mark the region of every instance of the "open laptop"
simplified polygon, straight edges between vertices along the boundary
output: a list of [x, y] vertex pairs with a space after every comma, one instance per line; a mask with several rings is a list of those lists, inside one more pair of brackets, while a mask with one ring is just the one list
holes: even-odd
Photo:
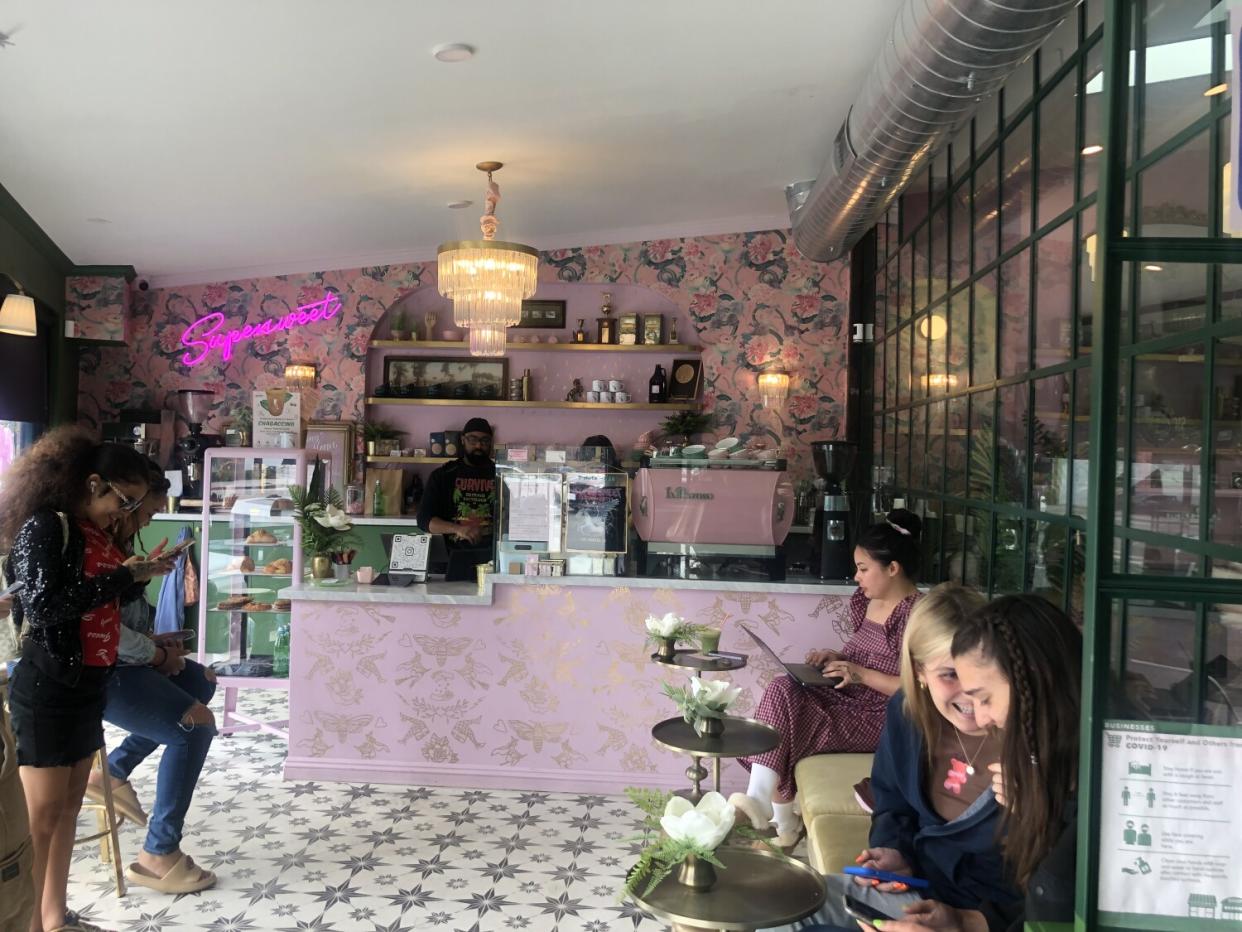
[[768, 657], [784, 669], [795, 681], [804, 686], [820, 686], [835, 687], [842, 681], [842, 677], [826, 676], [820, 667], [807, 663], [788, 663], [782, 660], [765, 642], [745, 625], [739, 625]]

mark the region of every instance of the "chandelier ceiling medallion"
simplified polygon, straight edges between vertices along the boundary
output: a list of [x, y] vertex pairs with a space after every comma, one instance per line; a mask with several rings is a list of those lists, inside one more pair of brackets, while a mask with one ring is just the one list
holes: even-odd
[[485, 210], [480, 222], [483, 239], [445, 242], [438, 247], [438, 289], [440, 294], [452, 300], [454, 321], [457, 325], [469, 329], [470, 354], [477, 356], [500, 356], [505, 353], [506, 328], [520, 322], [522, 301], [533, 296], [537, 287], [538, 251], [527, 245], [496, 240], [495, 234], [499, 224], [494, 212], [500, 197], [498, 186], [491, 176], [503, 166], [499, 161], [478, 162], [476, 168], [488, 175]]

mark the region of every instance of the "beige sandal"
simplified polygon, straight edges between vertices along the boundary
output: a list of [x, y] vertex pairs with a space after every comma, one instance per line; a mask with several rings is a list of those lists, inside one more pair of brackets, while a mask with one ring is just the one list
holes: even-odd
[[137, 862], [132, 863], [126, 870], [126, 879], [133, 885], [147, 887], [163, 893], [176, 894], [187, 894], [202, 891], [214, 885], [217, 881], [216, 875], [210, 871], [198, 867], [190, 856], [183, 854], [174, 866], [160, 878], [151, 874]]
[[[146, 826], [148, 822], [148, 815], [143, 809], [132, 786], [128, 781], [113, 787], [112, 796], [114, 809], [125, 818], [142, 826]], [[103, 786], [88, 783], [85, 791], [86, 795], [92, 802], [101, 805], [105, 803]]]

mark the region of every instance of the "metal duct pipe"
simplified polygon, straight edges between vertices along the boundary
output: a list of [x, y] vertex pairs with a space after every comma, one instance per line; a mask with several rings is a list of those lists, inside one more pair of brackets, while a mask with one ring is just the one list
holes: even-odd
[[841, 257], [877, 222], [913, 175], [952, 138], [982, 100], [997, 91], [1018, 65], [1024, 62], [1081, 0], [908, 0], [898, 15], [891, 34], [861, 92], [839, 130], [832, 151], [811, 191], [800, 202], [791, 195], [791, 221], [796, 247], [808, 258], [827, 261]]

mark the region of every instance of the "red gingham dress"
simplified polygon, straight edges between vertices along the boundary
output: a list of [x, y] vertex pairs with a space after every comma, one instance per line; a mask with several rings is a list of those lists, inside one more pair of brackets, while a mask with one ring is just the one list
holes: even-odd
[[[765, 690], [755, 717], [779, 730], [783, 738], [776, 748], [761, 755], [739, 759], [748, 772], [756, 762], [773, 770], [779, 775], [778, 794], [785, 799], [795, 798], [794, 766], [804, 757], [829, 752], [875, 752], [884, 726], [886, 707], [890, 697], [866, 686], [854, 685], [839, 689], [824, 687], [802, 687], [786, 674], [776, 677]], [[843, 660], [895, 677], [900, 671], [900, 648], [909, 615], [920, 594], [915, 593], [900, 602], [883, 625], [865, 620], [869, 601], [860, 589], [851, 597], [848, 607], [848, 624], [854, 633], [841, 652]]]

